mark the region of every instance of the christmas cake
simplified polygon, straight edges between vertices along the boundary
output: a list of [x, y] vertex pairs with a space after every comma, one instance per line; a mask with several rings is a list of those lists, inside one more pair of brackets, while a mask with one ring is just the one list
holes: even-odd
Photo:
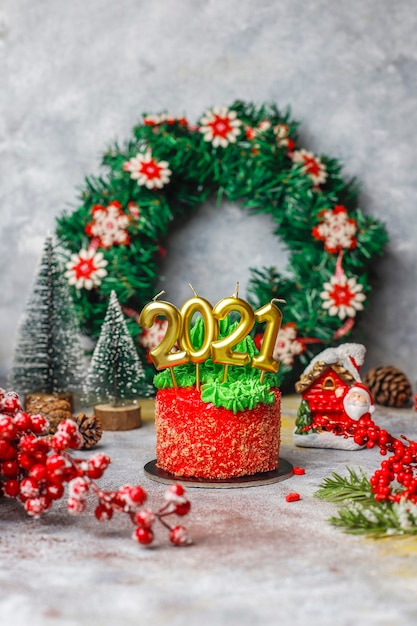
[[156, 429], [157, 439], [156, 450], [158, 467], [177, 476], [188, 477], [192, 476], [213, 479], [224, 479], [243, 476], [277, 469], [280, 438], [280, 393], [276, 388], [273, 392], [273, 402], [269, 404], [259, 403], [255, 408], [236, 412], [224, 407], [205, 402], [201, 398], [201, 393], [195, 387], [159, 390], [156, 397]]
[[[157, 467], [176, 476], [212, 479], [229, 479], [266, 472], [277, 469], [280, 440], [280, 392], [277, 386], [277, 375], [266, 373], [261, 383], [261, 371], [247, 366], [229, 366], [226, 381], [224, 381], [224, 366], [213, 362], [211, 357], [199, 365], [199, 386], [196, 385], [195, 364], [190, 363], [175, 367], [176, 388], [168, 371], [164, 371], [156, 375], [154, 382], [158, 388], [155, 413]], [[248, 337], [236, 347], [252, 356], [258, 352], [252, 339]]]

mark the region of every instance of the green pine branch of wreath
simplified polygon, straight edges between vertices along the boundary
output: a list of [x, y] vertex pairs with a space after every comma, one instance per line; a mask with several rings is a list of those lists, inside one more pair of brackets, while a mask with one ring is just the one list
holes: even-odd
[[[260, 105], [237, 101], [229, 107], [212, 108], [204, 113], [195, 124], [166, 114], [144, 115], [127, 142], [110, 146], [102, 158], [100, 175], [87, 177], [81, 191], [78, 206], [63, 213], [57, 220], [57, 234], [62, 247], [75, 304], [83, 329], [95, 338], [99, 335], [111, 292], [115, 291], [122, 308], [128, 316], [128, 327], [144, 357], [144, 331], [137, 323], [138, 315], [159, 289], [158, 267], [172, 224], [189, 216], [208, 198], [215, 197], [219, 204], [225, 199], [236, 202], [251, 214], [266, 213], [270, 215], [274, 231], [288, 249], [288, 264], [283, 273], [276, 268], [253, 268], [247, 298], [256, 309], [277, 296], [287, 302], [283, 305], [284, 327], [277, 343], [277, 355], [284, 379], [298, 374], [303, 365], [326, 345], [333, 345], [352, 332], [371, 289], [372, 260], [383, 252], [387, 237], [384, 225], [358, 209], [358, 186], [356, 181], [344, 181], [341, 164], [335, 159], [315, 155], [299, 146], [298, 125], [287, 110], [282, 112], [274, 105]], [[346, 281], [350, 281], [348, 297], [356, 306], [346, 308], [338, 299], [340, 290], [346, 290]], [[332, 240], [336, 225], [345, 236], [336, 242]], [[262, 327], [253, 330], [262, 341]], [[289, 348], [285, 354], [279, 352], [281, 344]], [[104, 227], [111, 222], [113, 237]], [[235, 280], [237, 268], [230, 268]]]
[[337, 515], [332, 516], [328, 522], [350, 534], [365, 535], [375, 538], [381, 538], [393, 535], [417, 535], [417, 504], [403, 498], [397, 501], [376, 500], [368, 478], [361, 469], [356, 471], [348, 467], [348, 476], [342, 476], [334, 472], [323, 480], [315, 494], [317, 498], [340, 505]]

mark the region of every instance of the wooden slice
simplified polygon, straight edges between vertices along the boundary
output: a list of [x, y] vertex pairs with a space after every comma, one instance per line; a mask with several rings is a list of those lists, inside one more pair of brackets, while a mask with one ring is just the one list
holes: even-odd
[[135, 429], [141, 427], [141, 409], [139, 405], [112, 406], [111, 404], [101, 404], [94, 407], [94, 415], [101, 420], [103, 430], [110, 430], [114, 431]]

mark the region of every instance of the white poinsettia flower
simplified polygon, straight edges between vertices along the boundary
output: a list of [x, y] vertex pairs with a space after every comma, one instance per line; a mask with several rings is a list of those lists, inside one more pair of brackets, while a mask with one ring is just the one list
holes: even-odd
[[166, 161], [157, 161], [153, 157], [150, 149], [143, 153], [139, 153], [123, 164], [123, 169], [130, 173], [130, 177], [135, 180], [139, 186], [145, 186], [149, 189], [161, 188], [170, 182], [170, 177], [172, 172], [169, 168], [169, 163]]
[[352, 249], [356, 247], [356, 241], [357, 223], [354, 219], [349, 217], [347, 210], [344, 206], [339, 205], [330, 210], [325, 211], [320, 215], [321, 219], [320, 224], [314, 228], [312, 233], [315, 238], [324, 242], [326, 250], [331, 253], [335, 253], [343, 249]]
[[238, 135], [240, 134], [242, 122], [237, 117], [237, 113], [225, 107], [214, 107], [213, 109], [206, 111], [200, 121], [199, 131], [204, 135], [204, 141], [211, 142], [214, 147], [221, 147], [225, 148], [231, 143], [235, 143]]
[[101, 252], [96, 252], [92, 249], [82, 249], [76, 254], [71, 255], [71, 260], [65, 264], [67, 269], [64, 275], [68, 280], [69, 284], [75, 286], [78, 290], [83, 288], [90, 290], [94, 287], [100, 285], [102, 279], [107, 275], [107, 271], [104, 269], [108, 263]]
[[363, 292], [363, 286], [357, 283], [356, 278], [353, 277], [348, 279], [344, 273], [342, 276], [332, 276], [329, 282], [323, 283], [324, 290], [319, 294], [323, 300], [323, 308], [327, 310], [330, 316], [337, 316], [342, 320], [348, 317], [352, 318], [356, 316], [357, 312], [363, 310], [363, 303], [366, 299], [366, 295]]
[[310, 177], [313, 183], [316, 185], [324, 184], [326, 182], [328, 175], [325, 166], [320, 159], [311, 152], [304, 149], [300, 149], [293, 152], [291, 156], [292, 159], [295, 164], [302, 164], [304, 170]]

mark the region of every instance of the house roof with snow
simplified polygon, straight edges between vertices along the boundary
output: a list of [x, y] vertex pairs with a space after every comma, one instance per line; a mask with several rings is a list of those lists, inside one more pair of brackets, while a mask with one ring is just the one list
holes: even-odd
[[366, 350], [362, 344], [347, 343], [335, 348], [329, 348], [323, 351], [314, 358], [303, 372], [298, 382], [296, 383], [295, 388], [298, 393], [304, 393], [329, 367], [343, 381], [349, 385], [361, 380], [359, 370], [364, 361]]

